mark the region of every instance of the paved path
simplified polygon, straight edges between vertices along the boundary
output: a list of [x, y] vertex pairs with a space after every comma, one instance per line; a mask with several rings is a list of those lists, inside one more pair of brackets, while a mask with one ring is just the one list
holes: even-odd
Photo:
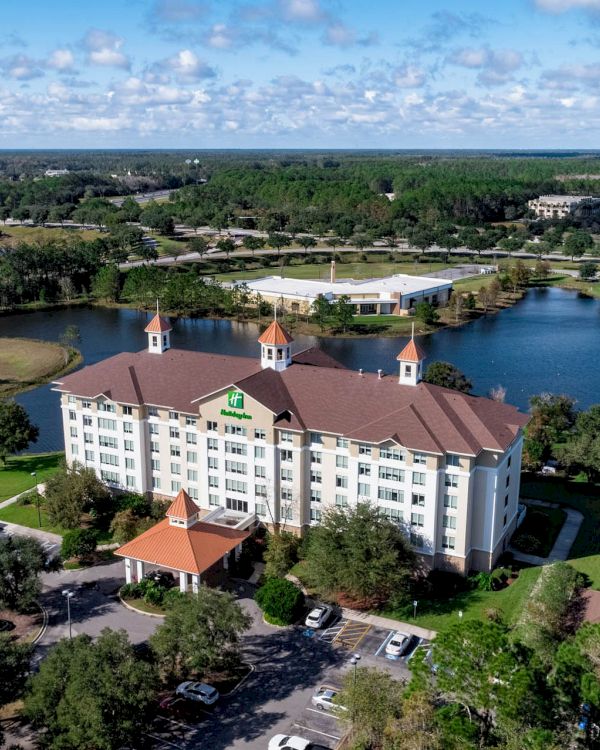
[[39, 493], [44, 486], [42, 483], [42, 485], [38, 484], [37, 486], [31, 487], [16, 495], [4, 501], [0, 502], [0, 509], [1, 509], [15, 503], [19, 498], [32, 492], [35, 490]]
[[[546, 558], [538, 556], [525, 554], [511, 547], [509, 548], [516, 560], [539, 566], [554, 562], [567, 560], [572, 546], [580, 529], [584, 517], [582, 513], [576, 510], [569, 508], [564, 508], [567, 516], [552, 549]], [[548, 503], [537, 502], [536, 505], [546, 505], [549, 507], [555, 507], [555, 505]]]
[[416, 625], [381, 616], [365, 613], [350, 609], [342, 608], [342, 616], [345, 618], [360, 621], [382, 629], [397, 630], [425, 639], [432, 640], [436, 637], [437, 633], [436, 631], [420, 627]]

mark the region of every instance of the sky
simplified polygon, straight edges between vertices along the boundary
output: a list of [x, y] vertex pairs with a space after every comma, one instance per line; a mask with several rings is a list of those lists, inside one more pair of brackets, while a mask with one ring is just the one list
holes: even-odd
[[0, 148], [415, 148], [600, 149], [600, 0], [353, 0], [51, 0], [3, 0], [0, 34]]

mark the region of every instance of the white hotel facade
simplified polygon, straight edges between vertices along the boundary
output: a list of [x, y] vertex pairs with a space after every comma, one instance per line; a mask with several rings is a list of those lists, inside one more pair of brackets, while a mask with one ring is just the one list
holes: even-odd
[[89, 466], [112, 488], [173, 499], [183, 487], [198, 506], [200, 518], [220, 507], [234, 521], [249, 513], [268, 526], [279, 524], [297, 533], [320, 520], [329, 506], [350, 507], [361, 501], [376, 504], [385, 516], [403, 525], [427, 565], [466, 572], [470, 569], [489, 570], [505, 547], [517, 522], [523, 427], [528, 418], [511, 406], [426, 384], [421, 380], [424, 354], [412, 339], [399, 356], [400, 376], [355, 372], [346, 369], [317, 349], [291, 355], [291, 337], [275, 322], [260, 337], [260, 358], [253, 359], [170, 349], [171, 326], [157, 315], [148, 326], [148, 349], [134, 354], [126, 352], [67, 376], [55, 384], [61, 400], [67, 462]]

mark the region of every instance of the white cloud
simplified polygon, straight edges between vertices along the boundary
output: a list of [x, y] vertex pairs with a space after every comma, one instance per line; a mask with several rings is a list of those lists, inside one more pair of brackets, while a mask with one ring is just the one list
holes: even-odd
[[78, 131], [109, 131], [113, 132], [128, 128], [131, 124], [131, 120], [121, 116], [111, 117], [77, 116], [69, 119], [65, 124], [69, 128]]
[[162, 62], [157, 64], [158, 68], [163, 67], [170, 71], [178, 78], [192, 80], [197, 80], [216, 77], [215, 70], [197, 56], [192, 50], [186, 49], [180, 51], [170, 58]]
[[97, 29], [91, 29], [87, 33], [83, 40], [83, 45], [87, 52], [87, 60], [89, 64], [101, 66], [129, 69], [131, 64], [128, 56], [121, 51], [124, 41], [122, 38], [110, 32]]
[[524, 57], [520, 51], [509, 49], [494, 50], [487, 47], [479, 48], [464, 48], [456, 50], [446, 58], [449, 63], [470, 69], [478, 70], [477, 83], [486, 86], [495, 86], [504, 84], [511, 81], [514, 73], [524, 66]]
[[408, 65], [404, 65], [394, 70], [392, 78], [395, 85], [400, 88], [416, 88], [421, 86], [425, 83], [426, 77], [424, 71], [416, 66]]
[[20, 81], [26, 81], [43, 76], [44, 74], [40, 67], [38, 62], [27, 56], [22, 54], [19, 54], [0, 59], [0, 71], [8, 78]]
[[279, 0], [279, 9], [282, 16], [287, 20], [296, 22], [312, 24], [322, 22], [326, 15], [324, 11], [317, 0]]
[[72, 72], [75, 60], [72, 52], [68, 49], [59, 48], [53, 51], [50, 55], [46, 63], [48, 67], [61, 72]]
[[535, 5], [541, 10], [551, 13], [558, 14], [573, 10], [600, 11], [600, 0], [535, 0]]

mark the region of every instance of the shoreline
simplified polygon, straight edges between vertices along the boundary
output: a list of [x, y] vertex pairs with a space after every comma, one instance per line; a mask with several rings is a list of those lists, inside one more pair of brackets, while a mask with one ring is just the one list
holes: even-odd
[[7, 381], [7, 389], [0, 391], [0, 399], [11, 398], [22, 393], [38, 388], [51, 382], [57, 377], [59, 377], [79, 367], [83, 363], [84, 358], [80, 350], [69, 346], [64, 346], [57, 342], [43, 340], [25, 337], [0, 337], [2, 339], [24, 342], [35, 344], [53, 345], [69, 355], [68, 361], [58, 368], [51, 371], [36, 379], [22, 383]]

